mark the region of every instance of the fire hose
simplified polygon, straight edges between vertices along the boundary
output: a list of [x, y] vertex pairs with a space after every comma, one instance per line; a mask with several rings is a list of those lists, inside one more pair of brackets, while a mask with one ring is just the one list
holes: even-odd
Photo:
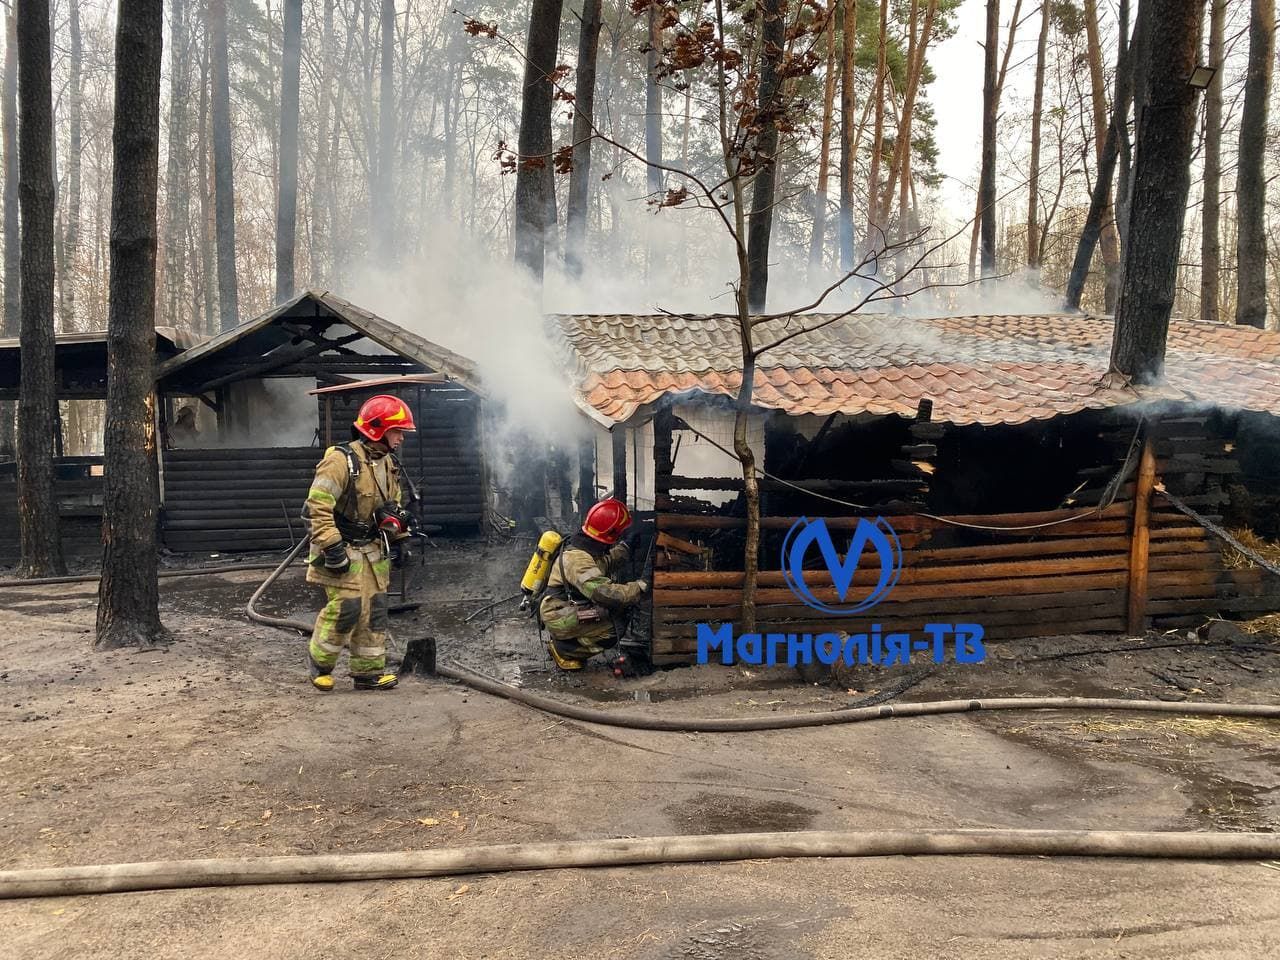
[[602, 840], [491, 845], [398, 852], [182, 860], [0, 871], [0, 899], [95, 894], [197, 887], [403, 879], [534, 870], [790, 858], [855, 858], [901, 856], [940, 856], [1121, 857], [1163, 859], [1265, 860], [1280, 857], [1280, 833], [1096, 831], [1021, 829], [923, 830], [804, 831], [606, 839]]
[[[667, 732], [738, 732], [780, 730], [862, 722], [883, 719], [1008, 710], [1119, 710], [1182, 715], [1280, 719], [1280, 705], [1162, 701], [1119, 698], [1045, 697], [974, 698], [879, 705], [781, 716], [713, 718], [667, 717], [617, 712], [579, 706], [521, 689], [448, 660], [435, 666], [434, 673], [488, 694], [507, 699], [551, 715], [605, 726]], [[249, 618], [262, 624], [310, 633], [314, 626], [304, 621], [267, 615], [256, 610], [257, 603], [307, 544], [305, 539], [277, 566], [252, 595], [246, 607]]]

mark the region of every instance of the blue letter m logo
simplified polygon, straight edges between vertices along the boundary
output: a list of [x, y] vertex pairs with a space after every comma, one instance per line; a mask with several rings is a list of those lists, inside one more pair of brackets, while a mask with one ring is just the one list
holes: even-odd
[[[855, 613], [870, 608], [880, 601], [896, 584], [901, 572], [902, 559], [900, 543], [891, 526], [882, 517], [872, 521], [860, 517], [843, 560], [838, 553], [824, 519], [801, 518], [788, 532], [782, 548], [782, 568], [787, 585], [804, 604], [823, 612], [837, 614]], [[820, 601], [807, 581], [804, 565], [807, 554], [816, 543], [837, 598], [835, 605]], [[869, 545], [878, 557], [878, 579], [873, 589], [859, 600], [850, 600], [849, 596], [863, 554]]]

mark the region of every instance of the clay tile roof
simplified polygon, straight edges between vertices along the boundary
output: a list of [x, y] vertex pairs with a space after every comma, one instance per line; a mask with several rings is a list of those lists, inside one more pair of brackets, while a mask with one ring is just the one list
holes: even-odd
[[[757, 343], [790, 337], [758, 359], [753, 400], [756, 407], [794, 414], [867, 413], [914, 416], [920, 398], [933, 400], [933, 419], [963, 424], [1017, 423], [1080, 411], [1156, 399], [1202, 402], [1280, 415], [1280, 334], [1237, 326], [1180, 321], [1170, 323], [1165, 383], [1151, 389], [1117, 385], [1106, 379], [1113, 331], [1111, 318], [1073, 315], [1013, 315], [916, 318], [862, 314], [845, 317], [814, 315], [765, 323], [757, 328]], [[606, 425], [626, 420], [667, 394], [735, 395], [741, 380], [740, 344], [734, 320], [705, 317], [606, 315], [559, 315], [548, 318], [549, 331], [563, 363], [573, 378], [579, 406]]]

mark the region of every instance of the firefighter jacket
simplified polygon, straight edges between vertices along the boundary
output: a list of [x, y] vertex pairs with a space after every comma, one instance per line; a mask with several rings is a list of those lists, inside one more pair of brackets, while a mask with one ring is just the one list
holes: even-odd
[[[374, 569], [379, 591], [388, 589], [390, 562], [376, 526], [375, 513], [380, 505], [388, 501], [401, 502], [402, 496], [398, 464], [382, 446], [356, 439], [348, 444], [330, 447], [317, 467], [303, 510], [303, 518], [311, 538], [310, 556], [307, 571], [308, 582], [334, 587], [347, 585], [360, 573], [359, 566], [368, 565]], [[328, 571], [316, 560], [327, 548], [344, 541], [352, 560], [352, 569], [341, 575]]]
[[561, 552], [553, 564], [545, 593], [539, 608], [540, 616], [554, 639], [577, 639], [607, 635], [614, 632], [611, 614], [619, 614], [638, 603], [643, 595], [640, 581], [620, 583], [613, 580], [631, 554], [627, 544], [617, 544], [606, 552], [586, 549], [577, 536]]

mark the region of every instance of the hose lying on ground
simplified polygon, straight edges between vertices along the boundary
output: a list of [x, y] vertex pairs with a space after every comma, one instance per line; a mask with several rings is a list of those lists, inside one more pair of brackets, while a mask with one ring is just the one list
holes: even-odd
[[0, 899], [239, 885], [399, 879], [532, 870], [782, 858], [985, 855], [990, 856], [1048, 856], [1263, 860], [1280, 857], [1280, 833], [1203, 833], [990, 829], [953, 830], [815, 831], [703, 835], [492, 845], [401, 852], [168, 861], [0, 871]]
[[[450, 661], [438, 665], [437, 674], [460, 682], [476, 690], [515, 701], [548, 714], [605, 726], [671, 732], [734, 732], [776, 730], [861, 722], [896, 717], [910, 717], [1001, 710], [1123, 710], [1184, 715], [1246, 717], [1261, 719], [1280, 719], [1280, 705], [1180, 702], [1110, 698], [1044, 697], [1016, 697], [917, 702], [839, 709], [831, 711], [763, 717], [707, 718], [659, 717], [582, 707], [523, 690]], [[310, 633], [314, 626], [304, 621], [267, 615], [256, 611], [256, 603], [307, 544], [305, 539], [265, 579], [247, 603], [247, 615], [258, 623]]]
[[[270, 570], [277, 566], [273, 563], [259, 561], [180, 569], [160, 570], [157, 575], [160, 578], [199, 576], [229, 572]], [[0, 588], [5, 588], [95, 582], [101, 579], [101, 574], [88, 574], [26, 579], [12, 579], [0, 580]]]

